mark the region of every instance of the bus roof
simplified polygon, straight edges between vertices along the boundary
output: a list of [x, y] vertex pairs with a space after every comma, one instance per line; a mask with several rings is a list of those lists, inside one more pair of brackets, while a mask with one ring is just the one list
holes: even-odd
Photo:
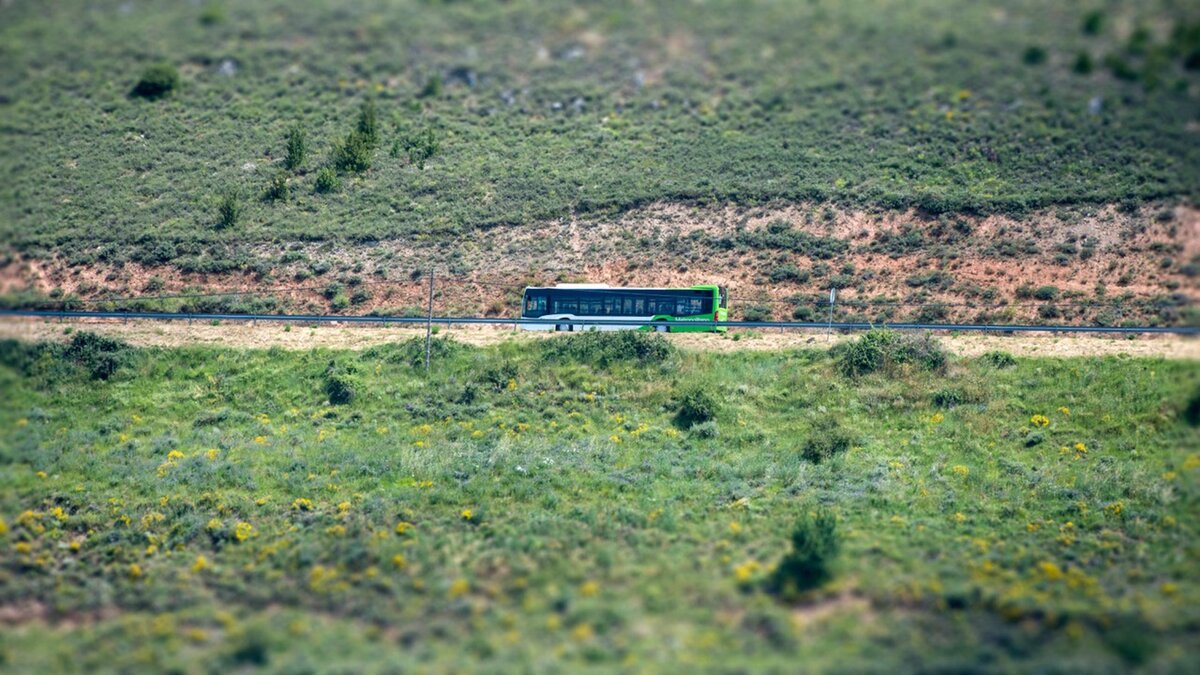
[[533, 290], [573, 289], [582, 290], [626, 290], [649, 291], [676, 290], [699, 290], [716, 289], [718, 284], [700, 284], [688, 287], [629, 287], [613, 286], [606, 284], [558, 284], [554, 286], [537, 287], [533, 286], [526, 287], [526, 291]]

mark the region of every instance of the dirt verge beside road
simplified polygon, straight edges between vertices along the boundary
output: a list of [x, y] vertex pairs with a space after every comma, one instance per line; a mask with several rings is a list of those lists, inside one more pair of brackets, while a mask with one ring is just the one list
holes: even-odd
[[[424, 335], [423, 329], [404, 326], [364, 325], [302, 325], [267, 322], [210, 324], [128, 320], [49, 321], [24, 319], [0, 319], [0, 337], [28, 340], [67, 340], [73, 330], [86, 330], [118, 338], [138, 346], [172, 347], [190, 345], [222, 346], [231, 348], [336, 349], [359, 349]], [[1049, 334], [979, 335], [941, 335], [946, 348], [961, 356], [975, 356], [995, 349], [1026, 357], [1068, 357], [1119, 355], [1200, 360], [1200, 339], [1163, 335], [1143, 336], [1067, 335]], [[683, 349], [727, 351], [740, 350], [775, 350], [805, 348], [827, 348], [854, 335], [828, 335], [822, 331], [738, 331], [723, 335], [690, 333], [668, 335], [669, 339]], [[472, 345], [485, 346], [510, 340], [525, 341], [548, 338], [554, 333], [529, 332], [490, 326], [442, 328], [438, 333]]]

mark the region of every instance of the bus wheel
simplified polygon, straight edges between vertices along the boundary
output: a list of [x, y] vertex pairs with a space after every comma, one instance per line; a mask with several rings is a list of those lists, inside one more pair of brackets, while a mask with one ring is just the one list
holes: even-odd
[[556, 324], [555, 329], [558, 332], [569, 332], [573, 329], [571, 324]]
[[656, 332], [663, 333], [670, 333], [670, 327], [664, 323], [657, 323], [655, 327]]

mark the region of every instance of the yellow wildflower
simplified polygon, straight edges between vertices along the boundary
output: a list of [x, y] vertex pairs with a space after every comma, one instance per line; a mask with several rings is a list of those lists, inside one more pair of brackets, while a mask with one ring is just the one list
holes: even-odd
[[959, 476], [966, 477], [969, 473], [969, 468], [964, 465], [956, 465], [952, 467], [953, 473]]
[[1067, 406], [1062, 406], [1057, 409], [1057, 411], [1065, 416], [1070, 416], [1070, 410]]
[[216, 518], [213, 518], [207, 523], [206, 528], [210, 531], [214, 531], [222, 529], [224, 525], [222, 521]]
[[36, 476], [41, 479], [45, 479], [49, 476], [48, 475], [45, 471], [38, 471], [37, 473], [36, 471]]
[[24, 541], [16, 543], [14, 547], [18, 554], [29, 554], [32, 550], [32, 545], [29, 543]]
[[580, 594], [584, 597], [588, 597], [588, 598], [596, 596], [599, 590], [598, 584], [594, 581], [587, 581], [580, 586]]
[[463, 509], [460, 514], [460, 517], [464, 520], [470, 521], [473, 517], [473, 513], [471, 509]]
[[960, 512], [956, 512], [954, 515], [954, 519], [956, 523], [961, 523], [966, 522], [967, 518], [964, 514]]
[[942, 412], [938, 411], [931, 416], [929, 420], [931, 424], [936, 425], [940, 424], [945, 421], [945, 417]]
[[735, 521], [731, 521], [729, 525], [729, 529], [731, 533], [735, 535], [740, 533], [742, 531], [742, 527], [739, 522]]
[[167, 454], [167, 460], [171, 461], [185, 458], [185, 454], [178, 450], [172, 450]]
[[0, 516], [0, 536], [7, 535], [9, 528], [5, 520]]
[[312, 501], [306, 498], [298, 498], [293, 501], [292, 508], [293, 510], [302, 511], [310, 511], [313, 509], [313, 505]]
[[143, 572], [140, 566], [136, 563], [131, 563], [128, 568], [128, 574], [130, 578], [135, 580], [140, 578], [143, 576]]
[[459, 578], [454, 581], [449, 587], [448, 594], [450, 598], [458, 598], [468, 593], [469, 589], [469, 584], [465, 579]]
[[406, 535], [413, 526], [412, 524], [404, 521], [402, 521], [396, 524], [395, 533], [402, 536]]
[[51, 515], [60, 522], [64, 522], [68, 520], [68, 516], [65, 512], [62, 507], [54, 507], [51, 511]]
[[585, 623], [581, 623], [574, 628], [571, 633], [573, 639], [580, 642], [589, 640], [594, 636], [594, 632], [590, 624]]
[[337, 506], [339, 512], [344, 514], [348, 512], [351, 507], [351, 503], [347, 501], [342, 501]]
[[266, 437], [261, 435], [254, 437], [254, 443], [259, 444], [265, 444], [266, 442]]
[[747, 582], [753, 575], [759, 571], [760, 565], [757, 561], [751, 560], [739, 565], [734, 568], [734, 573], [735, 577], [738, 582]]
[[250, 537], [253, 531], [253, 526], [247, 522], [239, 521], [235, 527], [234, 536], [237, 541], [244, 541]]
[[1049, 425], [1050, 421], [1045, 415], [1035, 414], [1030, 418], [1030, 422], [1033, 426], [1040, 427], [1045, 427]]
[[203, 571], [208, 568], [208, 561], [204, 555], [198, 555], [194, 563], [191, 568], [193, 572], [198, 573]]
[[219, 454], [219, 450], [214, 448], [206, 450], [206, 456], [209, 461], [214, 461], [218, 458]]
[[1052, 562], [1044, 561], [1038, 564], [1039, 569], [1046, 578], [1053, 581], [1062, 579], [1064, 577], [1064, 573], [1058, 565]]
[[396, 568], [401, 569], [405, 567], [407, 563], [405, 558], [402, 554], [396, 553], [392, 558], [392, 563]]
[[335, 536], [344, 536], [346, 532], [346, 528], [342, 524], [338, 524], [330, 527], [326, 529], [326, 533]]

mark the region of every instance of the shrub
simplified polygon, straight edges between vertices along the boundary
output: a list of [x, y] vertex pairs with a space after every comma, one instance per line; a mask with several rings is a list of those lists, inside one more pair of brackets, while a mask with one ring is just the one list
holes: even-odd
[[1023, 62], [1027, 65], [1039, 65], [1045, 62], [1047, 58], [1047, 54], [1044, 48], [1037, 46], [1029, 46], [1024, 52], [1022, 58]]
[[264, 193], [264, 199], [268, 201], [279, 201], [286, 200], [290, 194], [290, 190], [286, 173], [280, 172], [272, 177]]
[[1200, 388], [1198, 388], [1191, 397], [1183, 413], [1184, 420], [1191, 426], [1195, 427], [1200, 426]]
[[407, 154], [410, 163], [423, 170], [425, 163], [435, 155], [440, 150], [440, 141], [433, 129], [428, 128], [421, 132], [402, 130], [398, 138], [394, 141], [391, 151], [392, 156], [398, 156], [402, 153]]
[[919, 323], [933, 324], [945, 321], [948, 317], [948, 307], [943, 303], [933, 302], [935, 303], [927, 303], [921, 306], [914, 316], [916, 322]]
[[1015, 366], [1017, 362], [1015, 358], [1006, 352], [1000, 351], [990, 351], [979, 357], [983, 362], [997, 369], [1001, 369]]
[[679, 399], [677, 415], [677, 419], [681, 426], [687, 428], [714, 420], [719, 410], [719, 404], [716, 398], [705, 388], [698, 386], [692, 386], [685, 390]]
[[1058, 299], [1059, 294], [1059, 290], [1056, 286], [1048, 285], [1039, 287], [1033, 291], [1032, 297], [1038, 300], [1047, 301]]
[[346, 139], [335, 148], [333, 159], [333, 166], [339, 171], [345, 173], [361, 173], [370, 168], [372, 150], [372, 146], [367, 137], [360, 130], [356, 129], [347, 134]]
[[802, 445], [801, 454], [802, 458], [815, 464], [832, 458], [846, 451], [854, 444], [856, 440], [852, 433], [845, 428], [834, 419], [826, 417], [819, 419]]
[[285, 167], [289, 170], [294, 170], [298, 168], [303, 164], [306, 154], [306, 140], [304, 132], [302, 128], [297, 126], [292, 128], [287, 132], [286, 143], [286, 153], [284, 163]]
[[642, 364], [663, 363], [675, 355], [675, 348], [664, 338], [656, 334], [637, 331], [591, 331], [542, 341], [540, 345], [546, 358], [588, 363], [601, 367], [606, 367], [613, 363], [630, 361]]
[[764, 322], [771, 321], [773, 317], [772, 311], [770, 307], [765, 305], [749, 305], [743, 311], [743, 320], [749, 322]]
[[698, 438], [707, 439], [715, 438], [719, 436], [719, 426], [715, 420], [709, 420], [709, 421], [692, 425], [688, 430], [690, 434]]
[[427, 81], [419, 95], [422, 98], [432, 98], [440, 96], [443, 88], [442, 78], [438, 75], [432, 75]]
[[812, 322], [816, 317], [816, 311], [813, 307], [805, 305], [799, 305], [793, 311], [792, 316], [794, 320], [802, 322]]
[[90, 332], [84, 331], [75, 334], [63, 353], [63, 357], [85, 368], [93, 380], [106, 380], [116, 373], [126, 359], [129, 349], [126, 343], [111, 338], [100, 336]]
[[[387, 362], [405, 364], [415, 368], [424, 367], [426, 354], [426, 339], [422, 336], [409, 338], [403, 342], [377, 346], [364, 351], [362, 355], [364, 359], [373, 360], [380, 359]], [[431, 361], [451, 359], [471, 349], [469, 346], [446, 337], [435, 337], [430, 340], [429, 350]]]
[[786, 554], [774, 571], [767, 579], [766, 587], [769, 592], [788, 600], [794, 600], [799, 594], [822, 585], [832, 578], [831, 566], [839, 551], [839, 540], [836, 530], [836, 520], [829, 512], [822, 510], [813, 515], [804, 515], [792, 534], [792, 550]]
[[919, 336], [905, 335], [886, 330], [872, 330], [856, 340], [840, 344], [830, 351], [840, 372], [844, 375], [854, 377], [881, 371], [888, 372], [899, 366], [911, 364], [925, 370], [940, 371], [944, 369], [947, 357], [939, 342], [927, 333]]
[[318, 173], [315, 181], [314, 190], [319, 193], [327, 193], [337, 191], [340, 187], [341, 182], [334, 168], [326, 166], [322, 168]]
[[787, 282], [805, 283], [810, 279], [810, 272], [800, 269], [792, 263], [788, 263], [776, 267], [771, 270], [768, 275], [770, 281], [774, 283]]
[[1074, 72], [1081, 75], [1087, 75], [1093, 72], [1094, 66], [1092, 59], [1087, 52], [1079, 52], [1074, 62], [1073, 67]]
[[1099, 10], [1093, 10], [1085, 15], [1082, 22], [1082, 30], [1085, 35], [1095, 36], [1101, 32], [1104, 22], [1104, 13]]
[[936, 407], [948, 409], [961, 405], [972, 403], [980, 403], [986, 400], [986, 395], [977, 387], [947, 387], [935, 391], [931, 396], [931, 402]]
[[217, 225], [218, 229], [226, 229], [234, 227], [236, 225], [241, 213], [241, 206], [239, 198], [235, 191], [230, 190], [224, 193], [221, 198], [218, 208], [218, 216]]
[[497, 392], [505, 389], [510, 381], [514, 381], [517, 378], [518, 372], [517, 366], [510, 362], [504, 362], [499, 364], [491, 364], [482, 369], [480, 373], [479, 382], [485, 385], [493, 391]]
[[177, 89], [180, 83], [180, 78], [178, 72], [174, 66], [164, 63], [150, 65], [143, 72], [140, 78], [129, 94], [134, 97], [139, 97], [150, 100], [156, 100], [167, 96]]
[[352, 402], [355, 396], [355, 389], [348, 371], [338, 366], [334, 360], [330, 362], [325, 371], [324, 391], [330, 403], [334, 405], [345, 405]]

